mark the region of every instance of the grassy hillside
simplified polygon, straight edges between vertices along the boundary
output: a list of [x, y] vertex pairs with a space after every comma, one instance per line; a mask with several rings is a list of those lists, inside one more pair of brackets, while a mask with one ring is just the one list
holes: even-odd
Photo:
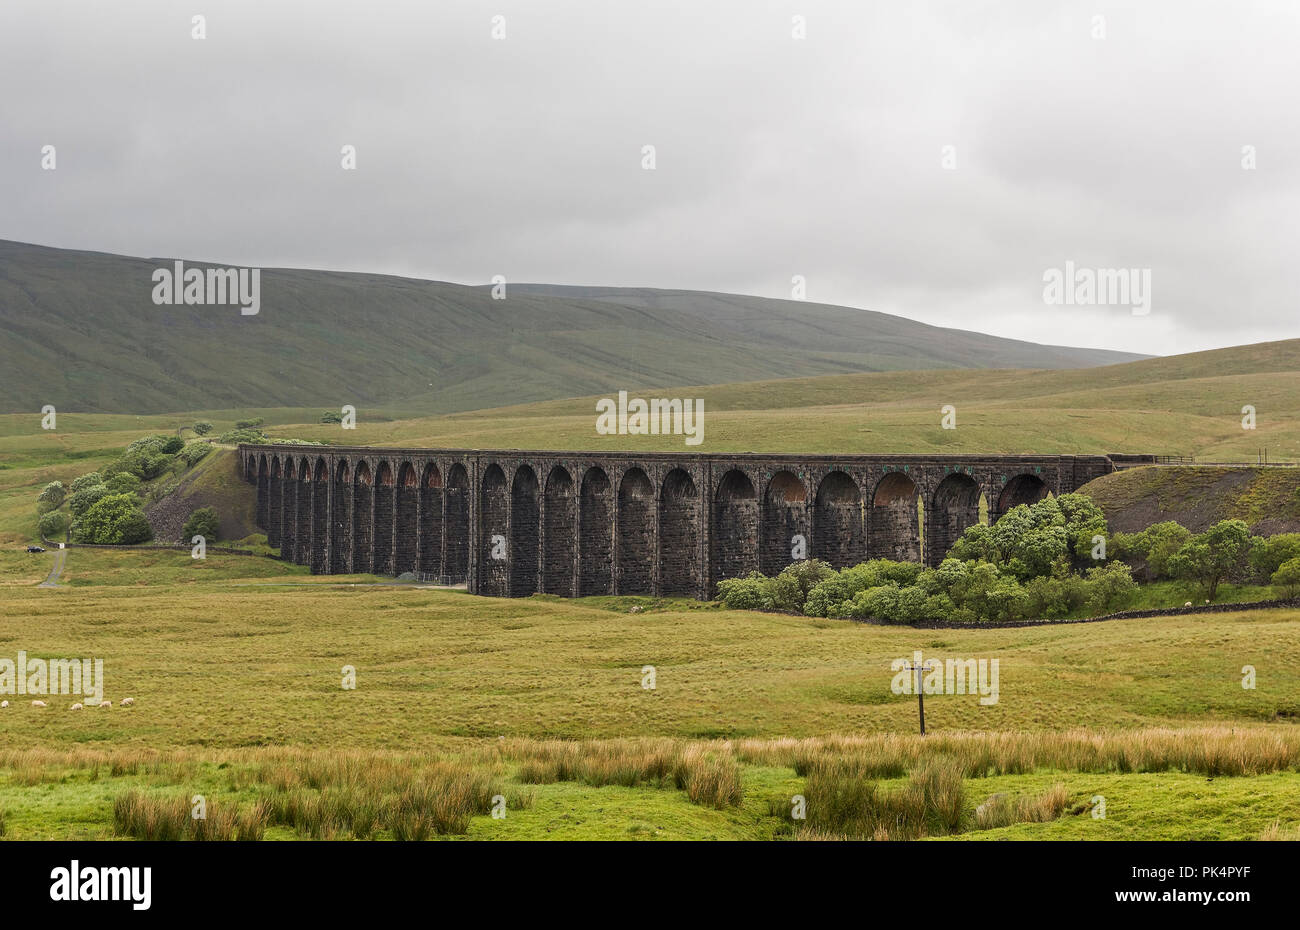
[[[1254, 462], [1258, 449], [1268, 448], [1270, 460], [1300, 461], [1300, 422], [1294, 400], [1300, 396], [1300, 339], [1073, 371], [932, 371], [873, 373], [690, 387], [668, 387], [653, 396], [704, 398], [706, 415], [704, 444], [688, 449], [680, 436], [614, 436], [595, 433], [595, 396], [438, 417], [394, 418], [391, 410], [361, 409], [356, 431], [293, 420], [293, 411], [276, 411], [274, 434], [308, 437], [334, 443], [493, 448], [625, 449], [672, 451], [745, 451], [923, 453], [1078, 453], [1147, 452], [1198, 457], [1212, 461]], [[957, 429], [941, 429], [940, 407], [947, 403], [957, 407]], [[1241, 408], [1248, 403], [1257, 409], [1257, 429], [1243, 430]]]
[[69, 251], [0, 240], [0, 411], [37, 410], [50, 403], [60, 410], [139, 413], [242, 406], [383, 407], [426, 413], [449, 412], [628, 388], [862, 371], [966, 367], [1067, 367], [1123, 360], [1131, 354], [1055, 348], [934, 327], [866, 310], [715, 294], [646, 300], [639, 291], [626, 302], [572, 296], [540, 296], [521, 287], [499, 302], [482, 288], [385, 276], [268, 268], [261, 275], [261, 313], [244, 318], [234, 307], [155, 306], [151, 274], [173, 260]]
[[256, 499], [249, 486], [238, 474], [238, 458], [232, 449], [219, 449], [212, 452], [173, 484], [161, 489], [165, 496], [144, 509], [159, 542], [188, 542], [180, 531], [192, 511], [202, 507], [214, 507], [219, 517], [219, 542], [238, 540], [262, 532], [256, 525]]
[[1095, 480], [1080, 489], [1094, 498], [1106, 513], [1111, 529], [1131, 533], [1158, 522], [1172, 520], [1198, 533], [1223, 519], [1243, 519], [1258, 536], [1300, 531], [1300, 469], [1271, 469], [1244, 467], [1145, 467], [1117, 472]]

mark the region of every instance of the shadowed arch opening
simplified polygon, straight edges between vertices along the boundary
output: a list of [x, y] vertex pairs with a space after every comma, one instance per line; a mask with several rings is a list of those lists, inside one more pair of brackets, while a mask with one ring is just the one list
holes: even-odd
[[796, 560], [796, 553], [802, 553], [798, 558], [806, 558], [808, 554], [808, 523], [807, 490], [802, 480], [792, 472], [784, 470], [774, 474], [768, 482], [763, 501], [759, 570], [768, 575], [774, 575]]
[[958, 471], [950, 474], [941, 481], [934, 493], [931, 507], [926, 508], [926, 533], [929, 540], [927, 560], [930, 565], [936, 566], [942, 562], [948, 551], [968, 527], [979, 522], [979, 507], [980, 487], [971, 475]]
[[353, 484], [353, 559], [352, 572], [369, 572], [373, 570], [373, 561], [374, 477], [367, 462], [363, 460], [356, 465]]
[[296, 543], [293, 559], [298, 564], [309, 565], [313, 538], [312, 506], [314, 486], [312, 465], [306, 458], [300, 460], [297, 472], [298, 478], [295, 519], [296, 527]]
[[529, 465], [521, 465], [516, 471], [512, 483], [511, 494], [510, 549], [510, 595], [518, 597], [525, 597], [537, 592], [540, 553], [539, 498], [539, 483], [535, 472]]
[[856, 482], [845, 472], [836, 470], [826, 475], [819, 484], [815, 500], [813, 555], [838, 569], [860, 563], [865, 559], [865, 531], [862, 495]]
[[1017, 506], [1024, 504], [1033, 504], [1047, 496], [1048, 490], [1046, 483], [1036, 475], [1026, 473], [1016, 475], [1009, 480], [998, 497], [996, 518]]
[[275, 548], [280, 548], [282, 544], [281, 534], [282, 528], [283, 475], [281, 462], [278, 457], [273, 456], [270, 462], [270, 471], [268, 481], [268, 501], [267, 524], [268, 545]]
[[297, 516], [298, 487], [297, 476], [297, 460], [290, 458], [284, 461], [284, 473], [281, 483], [280, 532], [280, 558], [291, 562], [295, 560], [298, 521]]
[[921, 543], [918, 506], [919, 490], [914, 480], [900, 470], [885, 475], [876, 486], [868, 513], [868, 548], [870, 557], [894, 560], [919, 562], [921, 558]]
[[437, 576], [443, 573], [441, 562], [442, 553], [443, 503], [442, 476], [435, 462], [427, 462], [419, 481], [418, 498], [418, 558], [417, 571]]
[[419, 505], [419, 481], [412, 463], [404, 461], [399, 466], [395, 491], [393, 547], [393, 572], [398, 575], [415, 571], [418, 548], [417, 525]]
[[480, 530], [481, 542], [479, 551], [480, 573], [479, 593], [491, 596], [508, 596], [508, 561], [510, 556], [508, 535], [509, 509], [509, 496], [504, 470], [494, 462], [484, 471], [480, 489]]
[[545, 489], [544, 548], [542, 571], [542, 589], [544, 593], [568, 596], [574, 595], [574, 573], [577, 555], [575, 518], [577, 510], [573, 480], [566, 468], [556, 465], [548, 475]]
[[445, 491], [445, 570], [451, 584], [467, 583], [470, 547], [470, 496], [468, 472], [464, 465], [458, 462], [449, 467]]
[[646, 473], [638, 467], [633, 467], [624, 474], [619, 486], [617, 523], [618, 527], [617, 549], [618, 567], [617, 594], [652, 594], [655, 525], [653, 515], [654, 489]]
[[269, 486], [269, 465], [266, 457], [263, 453], [257, 460], [256, 487], [256, 525], [264, 530], [268, 530]]
[[593, 466], [585, 472], [580, 490], [579, 513], [579, 596], [606, 595], [613, 593], [612, 580], [613, 540], [612, 532], [613, 516], [612, 484], [604, 470]]
[[743, 576], [758, 569], [759, 507], [755, 488], [750, 478], [740, 469], [732, 469], [723, 475], [714, 498], [712, 511], [711, 556], [712, 581], [714, 585], [721, 580]]
[[329, 531], [328, 516], [329, 492], [328, 467], [323, 457], [319, 457], [315, 463], [312, 493], [311, 526], [311, 542], [309, 562], [310, 571], [314, 574], [328, 573], [328, 547]]
[[347, 461], [341, 460], [336, 464], [333, 488], [333, 504], [331, 518], [331, 534], [330, 573], [335, 574], [342, 574], [351, 572], [352, 548], [352, 507], [354, 498], [349, 467]]
[[391, 464], [385, 460], [381, 460], [376, 469], [374, 489], [374, 530], [373, 543], [374, 551], [373, 571], [378, 574], [394, 574], [393, 561], [393, 547], [395, 500], [395, 476]]
[[666, 475], [661, 488], [659, 512], [659, 543], [660, 593], [666, 595], [695, 595], [698, 589], [697, 566], [699, 555], [700, 521], [698, 488], [689, 473], [680, 468], [675, 468]]

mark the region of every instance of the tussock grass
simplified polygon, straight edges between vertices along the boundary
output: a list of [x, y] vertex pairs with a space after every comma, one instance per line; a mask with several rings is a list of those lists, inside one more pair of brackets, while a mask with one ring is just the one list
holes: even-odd
[[1256, 838], [1262, 841], [1300, 841], [1300, 822], [1283, 826], [1280, 820], [1275, 820], [1263, 831]]
[[1124, 731], [1005, 732], [933, 734], [925, 737], [896, 735], [849, 736], [788, 740], [741, 740], [734, 745], [741, 761], [791, 767], [804, 776], [829, 759], [865, 778], [898, 778], [917, 767], [926, 758], [937, 755], [954, 757], [966, 778], [1030, 773], [1042, 769], [1089, 773], [1177, 771], [1210, 776], [1245, 776], [1300, 769], [1300, 731], [1220, 727], [1177, 729], [1164, 728]]
[[828, 760], [820, 763], [808, 774], [805, 789], [807, 804], [807, 829], [816, 833], [856, 839], [887, 840], [909, 840], [929, 836], [942, 836], [961, 832], [965, 815], [965, 796], [960, 765], [948, 758], [935, 758], [913, 772], [907, 784], [897, 788], [885, 788], [847, 767]]
[[190, 799], [185, 796], [157, 796], [147, 794], [138, 789], [132, 789], [114, 798], [113, 806], [113, 828], [115, 833], [143, 840], [174, 841], [180, 840], [205, 841], [260, 840], [264, 835], [268, 817], [267, 805], [258, 802], [244, 808], [211, 800], [206, 803], [206, 817], [193, 818]]
[[385, 830], [396, 840], [424, 840], [434, 835], [467, 834], [471, 816], [491, 814], [497, 797], [502, 799], [507, 810], [531, 808], [533, 792], [506, 786], [493, 767], [470, 761], [437, 760], [422, 766], [408, 760], [375, 757], [371, 758], [311, 759], [300, 768], [280, 760], [265, 766], [258, 773], [269, 793], [266, 798], [272, 823], [287, 826], [312, 839], [331, 839], [347, 834], [358, 839], [368, 839]]
[[608, 785], [674, 787], [684, 791], [693, 803], [719, 808], [738, 806], [743, 799], [743, 789], [739, 763], [729, 742], [684, 742], [664, 738], [635, 740], [570, 741], [516, 740], [505, 742], [500, 748], [502, 758], [518, 762], [517, 778], [527, 784], [547, 784], [563, 781], [578, 782], [598, 787]]
[[1040, 795], [1011, 797], [1004, 794], [993, 795], [975, 809], [976, 826], [980, 829], [989, 829], [1023, 822], [1042, 823], [1057, 819], [1064, 810], [1069, 797], [1065, 785], [1057, 784]]

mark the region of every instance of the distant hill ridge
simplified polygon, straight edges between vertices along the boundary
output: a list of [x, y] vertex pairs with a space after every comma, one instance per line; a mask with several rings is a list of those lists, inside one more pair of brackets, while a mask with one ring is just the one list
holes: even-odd
[[[261, 274], [261, 311], [244, 317], [237, 307], [157, 306], [152, 301], [152, 272], [177, 260], [67, 250], [0, 240], [0, 412], [33, 411], [51, 403], [61, 411], [150, 413], [223, 408], [382, 406], [426, 414], [449, 413], [629, 389], [911, 369], [1078, 368], [1138, 359], [1129, 353], [1041, 345], [928, 325], [872, 311], [813, 303], [694, 291], [513, 284], [503, 302], [482, 287], [361, 273], [265, 268]], [[220, 267], [183, 258], [187, 267]]]

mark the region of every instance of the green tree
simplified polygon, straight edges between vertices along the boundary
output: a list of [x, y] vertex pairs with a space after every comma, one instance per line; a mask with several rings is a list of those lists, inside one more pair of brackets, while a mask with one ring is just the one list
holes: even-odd
[[1289, 533], [1255, 538], [1249, 555], [1249, 560], [1252, 568], [1260, 579], [1269, 579], [1284, 563], [1300, 556], [1300, 533]]
[[37, 501], [51, 505], [48, 509], [54, 509], [60, 506], [64, 501], [66, 494], [65, 486], [59, 481], [53, 481], [46, 485], [39, 496]]
[[214, 541], [218, 538], [219, 526], [219, 519], [214, 507], [203, 507], [193, 511], [185, 523], [182, 530], [183, 540], [188, 541], [195, 535], [202, 535], [208, 543]]
[[193, 425], [193, 429], [196, 435], [200, 436], [204, 436], [210, 433], [214, 428], [213, 423], [206, 421], [198, 421]]
[[1272, 584], [1285, 589], [1287, 596], [1294, 599], [1300, 591], [1300, 556], [1289, 560], [1281, 564], [1271, 577]]
[[69, 486], [69, 491], [74, 495], [78, 492], [90, 487], [104, 484], [104, 477], [98, 472], [93, 472], [81, 476], [73, 480]]
[[103, 483], [84, 488], [75, 492], [68, 503], [68, 508], [74, 516], [81, 517], [97, 502], [109, 493], [108, 489]]
[[213, 448], [210, 444], [201, 442], [196, 442], [188, 445], [183, 449], [179, 455], [179, 459], [191, 468], [209, 454]]
[[1214, 601], [1219, 584], [1224, 578], [1242, 566], [1251, 546], [1251, 537], [1247, 525], [1241, 520], [1223, 520], [1203, 533], [1195, 535], [1167, 560], [1167, 569], [1175, 577], [1196, 582], [1203, 587], [1209, 600]]
[[123, 472], [128, 472], [144, 480], [150, 480], [157, 477], [164, 471], [171, 460], [168, 455], [161, 452], [160, 447], [145, 446], [130, 450], [120, 458], [103, 469], [103, 473], [106, 479]]
[[108, 479], [105, 485], [109, 493], [116, 494], [137, 494], [141, 486], [140, 478], [129, 472], [121, 472]]
[[63, 537], [66, 532], [68, 521], [66, 514], [59, 512], [51, 512], [42, 516], [39, 522], [39, 528], [40, 534], [43, 539], [57, 540]]
[[77, 527], [78, 541], [101, 544], [131, 544], [146, 541], [152, 537], [152, 530], [134, 495], [126, 494], [107, 494], [91, 506], [79, 521]]

